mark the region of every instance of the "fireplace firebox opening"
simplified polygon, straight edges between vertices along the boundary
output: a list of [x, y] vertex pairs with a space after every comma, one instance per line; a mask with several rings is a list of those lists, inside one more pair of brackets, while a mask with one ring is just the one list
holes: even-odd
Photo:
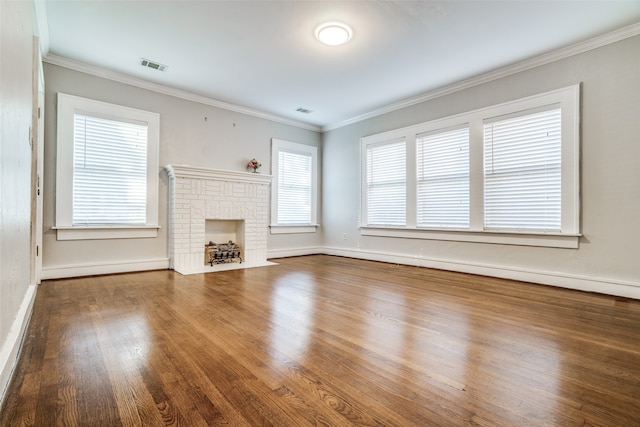
[[245, 220], [232, 220], [206, 219], [205, 225], [204, 264], [211, 266], [219, 264], [235, 262], [242, 263], [243, 258], [242, 251], [244, 247], [245, 233]]

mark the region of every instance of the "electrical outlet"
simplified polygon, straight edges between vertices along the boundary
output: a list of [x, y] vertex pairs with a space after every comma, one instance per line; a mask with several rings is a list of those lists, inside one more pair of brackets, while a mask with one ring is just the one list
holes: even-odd
[[343, 233], [343, 240], [347, 240], [348, 239], [348, 235], [347, 233]]

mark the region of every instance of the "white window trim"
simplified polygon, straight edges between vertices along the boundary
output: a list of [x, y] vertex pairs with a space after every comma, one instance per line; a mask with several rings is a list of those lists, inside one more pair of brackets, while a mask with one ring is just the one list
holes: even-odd
[[[315, 233], [319, 225], [317, 221], [318, 201], [318, 166], [317, 147], [288, 141], [272, 138], [271, 169], [272, 173], [271, 198], [271, 215], [270, 234], [284, 234]], [[312, 192], [311, 197], [311, 222], [308, 224], [298, 224], [294, 225], [277, 223], [278, 191], [278, 184], [279, 152], [281, 151], [296, 152], [312, 156], [312, 179], [311, 188]]]
[[[57, 150], [56, 173], [56, 197], [55, 228], [58, 240], [112, 239], [135, 238], [150, 238], [157, 237], [158, 223], [159, 129], [159, 114], [61, 93], [57, 94]], [[73, 207], [72, 191], [73, 183], [73, 140], [74, 116], [76, 112], [98, 115], [117, 120], [129, 121], [134, 120], [148, 123], [147, 182], [147, 201], [146, 224], [142, 226], [110, 225], [91, 226], [73, 225], [72, 221]]]
[[309, 225], [309, 226], [304, 225], [298, 226], [275, 225], [271, 224], [270, 227], [270, 232], [272, 235], [281, 234], [288, 234], [311, 233], [316, 233], [318, 226], [318, 224]]
[[370, 236], [404, 238], [466, 242], [531, 246], [562, 248], [570, 248], [574, 249], [578, 248], [579, 235], [554, 234], [550, 233], [516, 233], [492, 231], [483, 231], [479, 232], [466, 230], [438, 229], [428, 229], [424, 228], [414, 229], [398, 228], [394, 229], [388, 228], [372, 227], [362, 226], [360, 228], [362, 236]]
[[[565, 248], [578, 248], [580, 234], [579, 154], [580, 102], [580, 84], [497, 105], [453, 116], [361, 138], [361, 235], [372, 236], [441, 240]], [[509, 230], [502, 231], [498, 230], [485, 231], [483, 217], [483, 120], [553, 104], [559, 104], [562, 109], [562, 228], [560, 233], [539, 232], [527, 230], [520, 232]], [[416, 160], [416, 135], [423, 133], [464, 125], [469, 126], [470, 140], [470, 224], [469, 229], [458, 230], [421, 228], [416, 226], [416, 187], [417, 183]], [[370, 226], [365, 223], [367, 217], [366, 206], [366, 150], [368, 145], [392, 140], [404, 137], [407, 143], [407, 225], [403, 227], [390, 227]]]

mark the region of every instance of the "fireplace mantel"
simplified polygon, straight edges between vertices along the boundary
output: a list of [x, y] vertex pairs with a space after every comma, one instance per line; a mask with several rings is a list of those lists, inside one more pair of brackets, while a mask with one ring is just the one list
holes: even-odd
[[244, 221], [243, 251], [243, 262], [237, 268], [246, 268], [267, 265], [272, 265], [266, 259], [271, 176], [254, 173], [213, 169], [181, 165], [167, 165], [165, 169], [169, 177], [169, 246], [170, 268], [182, 274], [192, 274], [217, 271], [216, 267], [206, 266], [203, 261], [205, 238], [205, 221], [210, 220], [223, 220]]
[[252, 173], [246, 172], [204, 168], [184, 165], [168, 165], [164, 167], [170, 179], [173, 178], [188, 178], [234, 182], [245, 182], [260, 183], [269, 185], [273, 176], [256, 173]]

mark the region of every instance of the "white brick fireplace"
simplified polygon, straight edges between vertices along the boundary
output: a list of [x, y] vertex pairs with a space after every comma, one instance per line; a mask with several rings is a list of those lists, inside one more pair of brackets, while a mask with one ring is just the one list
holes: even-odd
[[[177, 165], [169, 165], [165, 167], [169, 177], [169, 248], [170, 268], [182, 274], [195, 274], [233, 268], [246, 268], [273, 264], [267, 261], [267, 242], [269, 203], [271, 176], [252, 173], [210, 169]], [[208, 242], [205, 230], [205, 223], [212, 220], [233, 221], [243, 225], [236, 228], [245, 235], [238, 236], [236, 241], [241, 244], [243, 263], [231, 266], [226, 264], [210, 266], [204, 264], [204, 245]]]

